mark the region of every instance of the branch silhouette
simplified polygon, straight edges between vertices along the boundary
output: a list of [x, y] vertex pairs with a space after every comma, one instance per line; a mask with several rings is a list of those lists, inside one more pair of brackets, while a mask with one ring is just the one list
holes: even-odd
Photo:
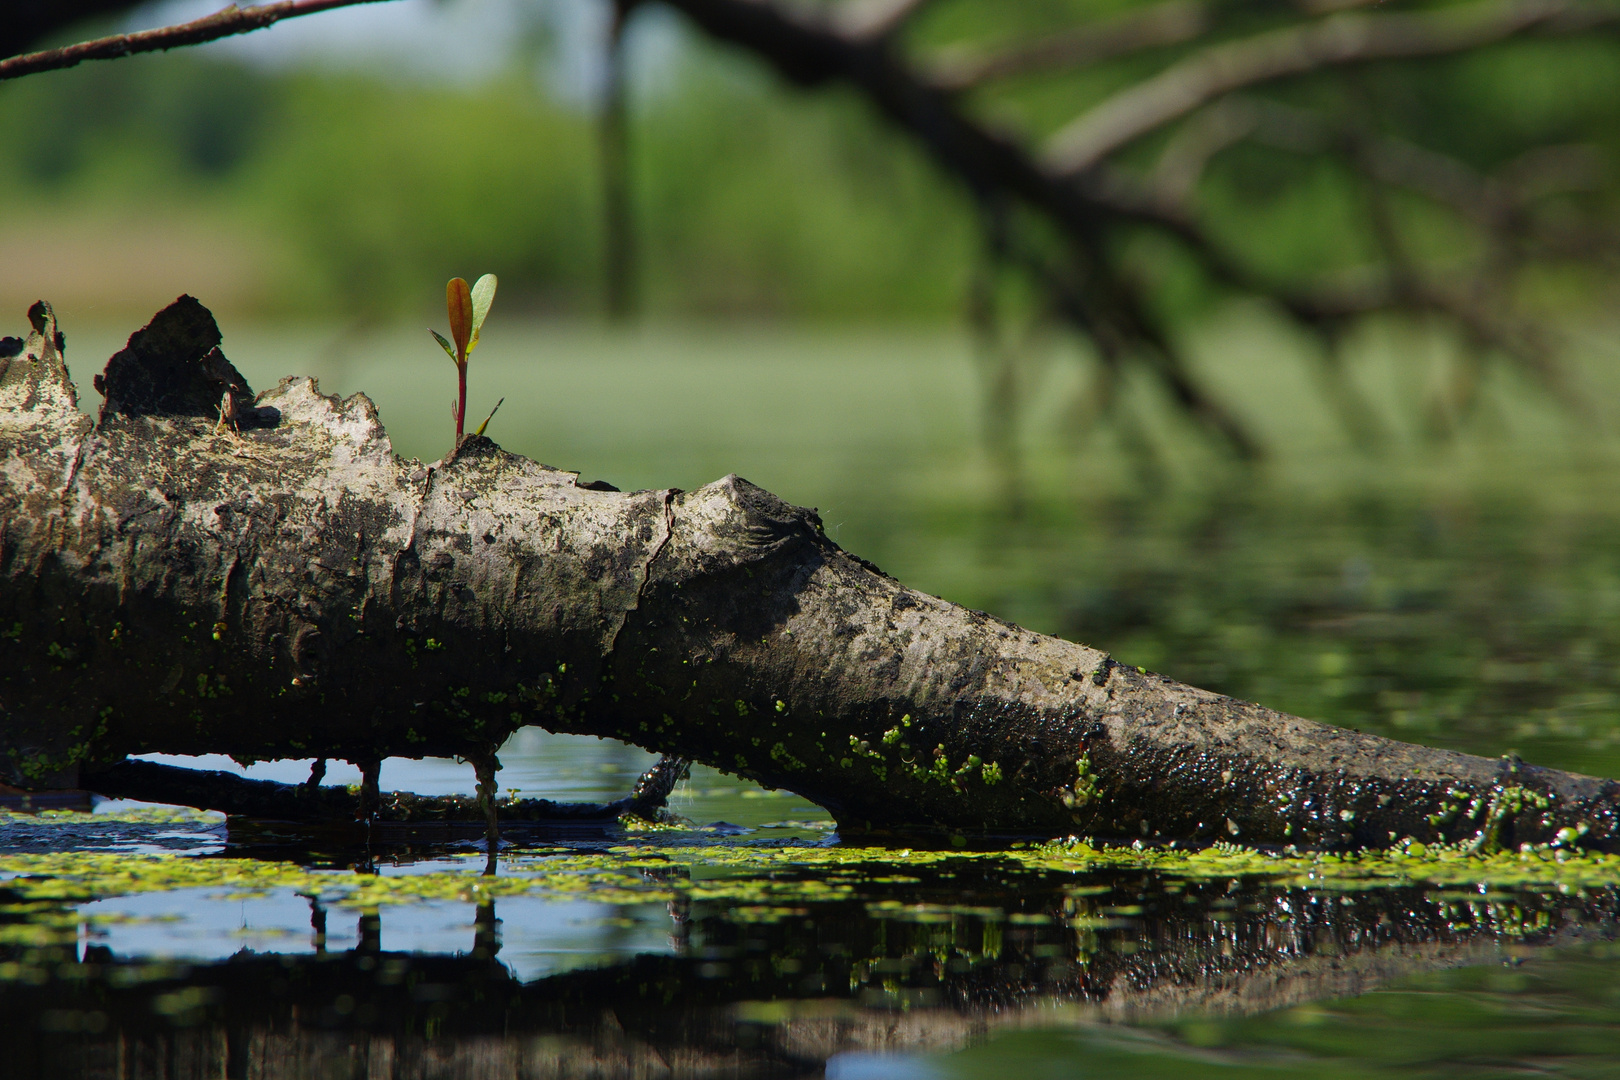
[[360, 4], [386, 2], [382, 0], [282, 0], [282, 2], [242, 7], [231, 6], [213, 14], [184, 23], [130, 34], [114, 35], [62, 47], [18, 55], [0, 61], [0, 81], [48, 71], [69, 68], [87, 61], [116, 59], [137, 54], [195, 45], [264, 28], [283, 20]]
[[1057, 173], [1073, 175], [1091, 169], [1115, 151], [1228, 93], [1263, 83], [1335, 67], [1383, 60], [1424, 58], [1472, 50], [1532, 31], [1550, 34], [1583, 32], [1620, 21], [1620, 7], [1563, 0], [1485, 0], [1479, 3], [1422, 14], [1336, 14], [1325, 19], [1212, 46], [1105, 100], [1051, 136], [1043, 153], [1044, 162]]

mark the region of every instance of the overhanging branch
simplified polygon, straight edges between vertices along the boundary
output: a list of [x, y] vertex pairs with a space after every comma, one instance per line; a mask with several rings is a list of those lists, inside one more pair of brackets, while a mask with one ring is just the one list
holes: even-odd
[[[1370, 0], [1303, 0], [1307, 21], [1238, 40], [1216, 41], [1215, 0], [1169, 0], [998, 53], [912, 57], [897, 32], [927, 0], [867, 0], [807, 6], [769, 0], [666, 0], [715, 38], [739, 45], [799, 85], [848, 82], [967, 189], [975, 202], [1021, 206], [1045, 223], [1062, 239], [1071, 295], [1049, 303], [1117, 362], [1139, 364], [1221, 443], [1247, 454], [1257, 443], [1172, 353], [1170, 317], [1144, 301], [1148, 284], [1134, 280], [1124, 262], [1132, 236], [1145, 229], [1179, 239], [1211, 283], [1272, 301], [1299, 324], [1333, 337], [1349, 319], [1373, 312], [1440, 313], [1474, 340], [1531, 342], [1535, 334], [1488, 330], [1511, 305], [1513, 278], [1532, 258], [1559, 257], [1596, 263], [1613, 257], [1611, 231], [1585, 217], [1541, 220], [1523, 211], [1533, 184], [1518, 184], [1503, 169], [1482, 184], [1415, 142], [1362, 138], [1358, 155], [1347, 155], [1334, 134], [1304, 132], [1270, 103], [1221, 104], [1243, 87], [1367, 62], [1449, 55], [1523, 35], [1564, 35], [1607, 30], [1620, 21], [1617, 0], [1480, 0], [1404, 14], [1353, 12]], [[1387, 264], [1350, 287], [1333, 280], [1280, 279], [1251, 269], [1243, 245], [1215, 244], [1189, 208], [1206, 162], [1225, 145], [1241, 139], [1297, 142], [1299, 152], [1336, 154], [1383, 182], [1415, 186], [1465, 212], [1472, 226], [1516, 246], [1497, 249], [1492, 280], [1468, 296], [1392, 286]], [[1044, 154], [1026, 134], [980, 114], [981, 96], [962, 89], [1052, 65], [1082, 64], [1179, 41], [1204, 44], [1191, 55], [1109, 97], [1050, 141]], [[0, 61], [0, 78], [242, 32], [277, 19], [377, 0], [297, 0], [227, 11], [184, 25]], [[1205, 115], [1179, 127], [1154, 176], [1140, 181], [1117, 166], [1116, 153], [1148, 133], [1172, 127], [1202, 107]], [[1543, 378], [1551, 372], [1541, 358], [1519, 357]]]
[[933, 83], [959, 92], [993, 81], [1051, 70], [1099, 63], [1146, 49], [1178, 44], [1195, 39], [1209, 27], [1209, 17], [1204, 5], [1193, 0], [1168, 0], [1162, 3], [994, 51], [959, 48], [932, 59], [925, 66]]
[[1148, 79], [1109, 97], [1050, 137], [1041, 155], [1046, 166], [1056, 174], [1072, 176], [1087, 172], [1120, 149], [1225, 94], [1263, 83], [1334, 67], [1382, 60], [1422, 58], [1464, 52], [1530, 32], [1579, 33], [1620, 21], [1620, 7], [1575, 0], [1488, 0], [1425, 14], [1339, 14], [1308, 24], [1269, 32], [1247, 39], [1212, 45]]
[[129, 34], [114, 35], [63, 47], [19, 55], [0, 61], [0, 81], [48, 71], [73, 67], [86, 61], [115, 59], [137, 54], [195, 45], [264, 28], [282, 20], [360, 4], [386, 2], [382, 0], [282, 0], [282, 2], [244, 7], [231, 6], [213, 14], [185, 23]]
[[853, 0], [836, 9], [836, 23], [843, 32], [857, 39], [877, 40], [892, 36], [897, 33], [914, 17], [931, 4], [934, 0]]

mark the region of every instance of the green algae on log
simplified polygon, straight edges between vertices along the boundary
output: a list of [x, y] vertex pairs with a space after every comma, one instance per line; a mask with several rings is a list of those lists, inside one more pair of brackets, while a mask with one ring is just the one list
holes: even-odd
[[949, 835], [1085, 835], [1328, 847], [1385, 847], [1396, 841], [1620, 849], [1619, 784], [1523, 764], [1419, 747], [1302, 720], [1121, 665], [1097, 650], [1035, 633], [907, 588], [830, 542], [814, 512], [791, 506], [734, 475], [700, 489], [621, 493], [473, 439], [431, 464], [397, 458], [369, 399], [324, 397], [310, 378], [289, 378], [235, 411], [254, 423], [223, 432], [204, 404], [249, 393], [222, 353], [214, 319], [189, 296], [162, 311], [107, 365], [99, 423], [82, 416], [59, 349], [29, 345], [0, 365], [0, 631], [8, 641], [0, 685], [0, 778], [31, 788], [85, 782], [133, 752], [226, 753], [238, 759], [455, 755], [486, 762], [519, 726], [612, 737], [794, 791], [832, 811], [843, 831], [933, 829]]

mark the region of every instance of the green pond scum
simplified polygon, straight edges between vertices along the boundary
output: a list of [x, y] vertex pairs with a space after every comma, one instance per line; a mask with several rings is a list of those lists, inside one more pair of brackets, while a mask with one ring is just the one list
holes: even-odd
[[[46, 903], [70, 903], [183, 889], [208, 889], [227, 896], [249, 896], [287, 888], [340, 907], [362, 908], [445, 900], [474, 902], [519, 895], [588, 900], [607, 905], [689, 900], [749, 904], [772, 902], [799, 903], [852, 897], [870, 883], [951, 873], [966, 867], [999, 875], [1011, 886], [1020, 880], [1045, 884], [1102, 873], [1151, 875], [1164, 880], [1237, 879], [1325, 891], [1367, 890], [1418, 885], [1482, 890], [1531, 889], [1569, 890], [1620, 886], [1620, 856], [1550, 849], [1490, 853], [1407, 841], [1385, 850], [1339, 853], [1264, 850], [1223, 843], [1191, 850], [1070, 840], [977, 851], [790, 841], [773, 842], [714, 836], [715, 829], [634, 823], [621, 830], [623, 842], [595, 849], [517, 847], [502, 857], [496, 876], [484, 876], [482, 857], [452, 856], [458, 868], [396, 875], [313, 868], [290, 861], [170, 852], [84, 851], [64, 850], [0, 854], [0, 910], [12, 912]], [[110, 815], [54, 811], [38, 815], [0, 814], [0, 829], [19, 822], [60, 831], [63, 846], [71, 845], [77, 828], [92, 824], [212, 826], [220, 816], [170, 808], [143, 808]]]
[[[118, 1054], [179, 1048], [228, 1077], [234, 1039], [264, 1047], [274, 1075], [323, 1075], [309, 1059], [370, 1040], [372, 1054], [475, 1056], [494, 1031], [513, 1046], [553, 1046], [573, 1065], [610, 1065], [649, 1047], [662, 1059], [716, 1045], [744, 1054], [747, 1068], [693, 1073], [772, 1077], [803, 1068], [807, 1032], [839, 1031], [811, 1060], [893, 1047], [862, 1032], [909, 1031], [915, 1051], [953, 1051], [926, 1066], [956, 1076], [987, 1038], [1013, 1056], [1051, 1057], [1056, 1076], [1101, 1015], [1137, 1021], [1120, 1061], [1158, 1044], [1143, 1067], [1197, 1057], [1212, 1044], [1277, 1041], [1271, 1030], [1210, 1017], [1210, 1003], [1233, 999], [1248, 1013], [1324, 1000], [1321, 1023], [1345, 1027], [1333, 999], [1436, 969], [1537, 958], [1560, 946], [1602, 947], [1620, 924], [1620, 857], [1560, 849], [1491, 852], [1410, 844], [1351, 854], [1261, 850], [1227, 843], [1191, 851], [1070, 839], [984, 850], [842, 842], [817, 822], [770, 822], [796, 831], [777, 840], [765, 824], [676, 827], [627, 822], [594, 836], [532, 843], [510, 837], [489, 877], [480, 852], [444, 844], [295, 854], [255, 851], [217, 815], [145, 807], [116, 813], [0, 814], [0, 1008], [17, 1030], [35, 1032], [0, 1075], [118, 1075]], [[17, 837], [38, 845], [54, 833], [56, 849], [16, 850]], [[1065, 1041], [1027, 1034], [1028, 1028], [1066, 1031]], [[485, 1075], [465, 1061], [442, 1075]]]

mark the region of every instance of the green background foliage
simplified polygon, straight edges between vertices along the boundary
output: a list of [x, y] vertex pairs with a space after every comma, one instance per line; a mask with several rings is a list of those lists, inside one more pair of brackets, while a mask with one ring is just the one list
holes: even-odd
[[[0, 228], [92, 219], [139, 234], [153, 223], [208, 220], [230, 237], [250, 281], [233, 306], [253, 314], [385, 318], [424, 308], [449, 273], [490, 267], [502, 280], [503, 308], [590, 313], [601, 303], [602, 233], [595, 120], [588, 110], [552, 98], [516, 72], [470, 88], [316, 70], [269, 73], [203, 56], [174, 53], [53, 73], [0, 87], [0, 140], [27, 149], [0, 177]], [[931, 167], [877, 125], [863, 105], [843, 93], [813, 97], [781, 90], [747, 62], [695, 45], [676, 90], [639, 101], [633, 117], [633, 179], [646, 307], [651, 314], [934, 318], [955, 312], [974, 240], [963, 200]]]
[[[0, 137], [17, 152], [0, 179], [0, 226], [33, 238], [57, 225], [72, 235], [97, 221], [95, 244], [170, 247], [181, 262], [203, 221], [228, 286], [225, 307], [261, 314], [384, 318], [421, 311], [447, 273], [491, 266], [517, 310], [593, 313], [601, 306], [604, 236], [594, 107], [550, 92], [531, 48], [486, 79], [456, 84], [383, 68], [251, 67], [209, 50], [95, 64], [0, 85]], [[644, 309], [655, 316], [940, 320], [957, 316], [980, 244], [971, 199], [850, 91], [792, 89], [750, 59], [682, 29], [669, 71], [631, 82], [631, 175]], [[1380, 65], [1266, 88], [1271, 97], [1337, 118], [1364, 107], [1380, 134], [1430, 146], [1483, 173], [1504, 168], [1529, 144], [1581, 144], [1594, 152], [1595, 185], [1538, 200], [1536, 214], [1555, 222], [1584, 214], [1620, 223], [1620, 41], [1596, 39], [1520, 41], [1423, 65]], [[1196, 200], [1211, 233], [1276, 281], [1330, 270], [1352, 279], [1376, 253], [1365, 195], [1342, 164], [1247, 144], [1216, 157]], [[1013, 79], [972, 97], [975, 111], [1038, 138], [1178, 54], [1172, 47], [1066, 74]], [[920, 57], [1038, 35], [1100, 10], [1095, 4], [943, 4], [919, 21], [908, 47]], [[1441, 271], [1478, 254], [1477, 241], [1449, 209], [1399, 193], [1391, 205], [1409, 250]], [[1219, 294], [1170, 243], [1130, 237], [1132, 270], [1153, 283], [1155, 300], [1178, 316], [1204, 310]], [[1563, 313], [1610, 300], [1613, 275], [1586, 272], [1537, 276], [1524, 292]], [[1264, 5], [1219, 11], [1226, 35], [1259, 32], [1277, 21]], [[1165, 146], [1155, 135], [1125, 153], [1126, 164], [1145, 165]], [[120, 301], [117, 284], [86, 290], [100, 304]], [[11, 304], [21, 286], [3, 278], [0, 293]]]

